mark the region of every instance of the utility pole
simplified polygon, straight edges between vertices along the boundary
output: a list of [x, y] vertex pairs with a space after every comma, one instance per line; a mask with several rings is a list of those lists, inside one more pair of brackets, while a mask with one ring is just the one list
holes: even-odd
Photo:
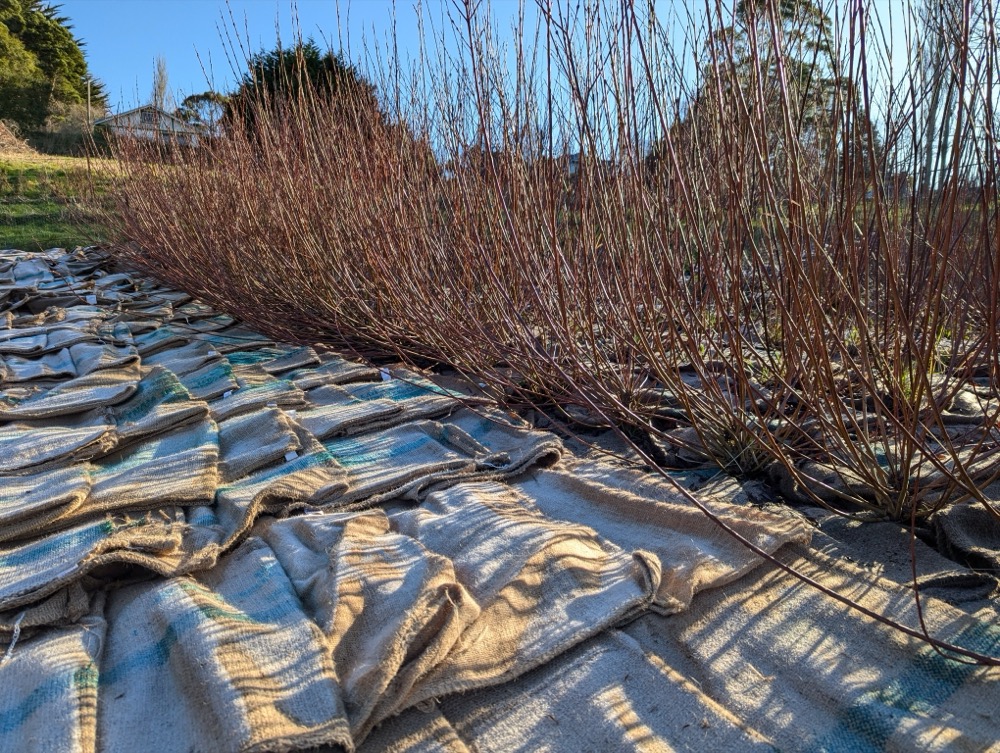
[[88, 76], [87, 81], [87, 123], [88, 131], [92, 128], [91, 109], [91, 87], [92, 77]]

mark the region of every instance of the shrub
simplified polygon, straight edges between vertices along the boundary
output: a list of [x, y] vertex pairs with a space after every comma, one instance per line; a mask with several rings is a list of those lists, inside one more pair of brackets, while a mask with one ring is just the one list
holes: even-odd
[[[122, 171], [116, 210], [125, 258], [282, 338], [451, 365], [489, 387], [499, 400], [618, 427], [665, 463], [671, 447], [739, 474], [771, 473], [789, 488], [839, 510], [871, 509], [901, 521], [926, 517], [944, 505], [970, 496], [992, 510], [981, 489], [999, 476], [996, 396], [998, 300], [995, 108], [996, 48], [989, 3], [956, 20], [930, 6], [908, 19], [921, 43], [893, 55], [908, 57], [908, 74], [893, 82], [871, 8], [859, 2], [834, 21], [815, 3], [708, 4], [700, 25], [685, 32], [690, 61], [677, 52], [678, 30], [629, 5], [543, 6], [536, 29], [519, 26], [508, 51], [471, 2], [457, 5], [458, 47], [443, 44], [407, 77], [396, 60], [378, 81], [381, 106], [365, 86], [268, 91], [232, 115], [254, 123], [164, 166], [145, 144], [118, 145]], [[986, 399], [979, 413], [951, 409], [978, 399]]]

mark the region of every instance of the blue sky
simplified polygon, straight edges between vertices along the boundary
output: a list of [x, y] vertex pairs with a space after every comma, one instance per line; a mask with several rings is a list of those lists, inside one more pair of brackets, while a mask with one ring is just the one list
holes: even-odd
[[[362, 57], [362, 42], [376, 40], [384, 44], [393, 31], [393, 17], [400, 50], [416, 56], [419, 37], [413, 3], [407, 0], [297, 0], [294, 12], [291, 0], [229, 0], [228, 6], [225, 0], [56, 0], [62, 7], [61, 13], [69, 18], [76, 35], [86, 43], [85, 51], [92, 73], [104, 83], [112, 110], [123, 110], [149, 101], [155, 58], [162, 55], [166, 60], [170, 87], [178, 104], [186, 95], [212, 89], [230, 91], [236, 78], [220, 30], [232, 29], [229, 12], [254, 51], [274, 47], [277, 33], [285, 40], [292, 38], [296, 18], [303, 35], [332, 43], [333, 48], [350, 47], [350, 57], [356, 62]], [[517, 11], [517, 0], [491, 0], [493, 14], [501, 21], [500, 28], [508, 28]], [[448, 0], [423, 0], [426, 15], [439, 27], [448, 22], [444, 16], [451, 4]], [[660, 16], [684, 5], [679, 0], [656, 0]], [[907, 0], [874, 0], [885, 20], [890, 4], [897, 8]], [[901, 44], [899, 23], [892, 24], [896, 44]], [[702, 7], [702, 0], [693, 0], [692, 6]], [[535, 2], [527, 0], [529, 14]]]
[[[277, 27], [283, 39], [291, 39], [294, 27], [292, 5], [286, 0], [229, 0], [228, 9], [225, 0], [59, 0], [62, 14], [69, 18], [76, 36], [86, 43], [85, 53], [92, 73], [104, 83], [113, 110], [135, 106], [148, 100], [151, 90], [155, 60], [160, 54], [166, 59], [169, 83], [178, 102], [186, 95], [207, 90], [211, 80], [217, 89], [227, 91], [235, 80], [219, 30], [230, 28], [230, 9], [242, 36], [247, 33], [253, 50], [274, 47]], [[338, 28], [342, 25], [344, 39], [357, 46], [363, 35], [383, 37], [392, 27], [393, 3], [389, 0], [357, 0], [340, 3], [340, 25], [336, 0], [297, 0], [297, 17], [303, 36], [329, 40], [338, 48]], [[398, 3], [395, 12], [401, 48], [417, 47], [417, 31], [412, 4]]]

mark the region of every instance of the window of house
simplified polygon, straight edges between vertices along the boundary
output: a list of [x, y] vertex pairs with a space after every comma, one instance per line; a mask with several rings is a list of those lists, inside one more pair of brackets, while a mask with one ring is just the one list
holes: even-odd
[[146, 125], [150, 125], [154, 124], [155, 120], [155, 113], [151, 110], [143, 110], [140, 114], [140, 124]]

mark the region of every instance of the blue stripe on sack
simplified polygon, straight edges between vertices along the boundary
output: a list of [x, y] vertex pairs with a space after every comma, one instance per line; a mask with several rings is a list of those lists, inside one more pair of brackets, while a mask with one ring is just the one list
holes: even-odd
[[0, 710], [0, 734], [16, 733], [27, 720], [47, 704], [57, 700], [67, 694], [74, 684], [74, 673], [67, 673], [50, 678], [14, 705]]
[[266, 362], [275, 359], [275, 355], [271, 353], [267, 353], [260, 351], [238, 351], [229, 353], [225, 357], [232, 365], [254, 365]]
[[21, 700], [17, 704], [0, 710], [0, 735], [17, 732], [25, 722], [50, 702], [55, 702], [68, 695], [67, 691], [74, 691], [78, 695], [97, 688], [98, 680], [98, 669], [92, 660], [87, 665], [81, 666], [71, 672], [65, 672], [49, 678]]
[[[911, 717], [933, 718], [937, 708], [948, 700], [970, 677], [983, 670], [982, 667], [962, 663], [946, 658], [929, 646], [919, 651], [901, 675], [877, 690], [869, 691], [842, 712], [837, 726], [817, 741], [811, 748], [826, 753], [881, 753], [900, 724]], [[1000, 628], [980, 621], [958, 633], [955, 644], [980, 653], [995, 655], [1000, 647]]]
[[339, 465], [330, 453], [325, 450], [321, 450], [301, 456], [291, 461], [260, 471], [229, 484], [225, 484], [217, 486], [217, 495], [235, 491], [244, 491], [251, 489], [263, 488], [270, 484], [294, 473], [320, 466], [336, 467]]
[[356, 385], [348, 385], [344, 388], [355, 397], [362, 400], [383, 399], [389, 399], [397, 401], [418, 397], [438, 394], [432, 385], [415, 384], [398, 380], [392, 380], [388, 382]]
[[325, 442], [324, 446], [342, 466], [349, 468], [369, 465], [386, 460], [394, 459], [418, 449], [433, 441], [430, 436], [423, 436], [415, 439], [403, 442], [388, 440], [373, 441], [369, 440], [365, 441], [339, 439]]
[[141, 648], [116, 664], [103, 670], [101, 676], [101, 684], [105, 688], [122, 680], [136, 670], [147, 670], [165, 665], [169, 660], [174, 647], [183, 640], [190, 640], [189, 633], [209, 623], [223, 621], [270, 626], [283, 621], [293, 613], [301, 613], [297, 597], [289, 585], [277, 594], [271, 571], [277, 563], [265, 563], [254, 572], [254, 586], [233, 595], [234, 599], [247, 598], [250, 604], [261, 608], [247, 612], [227, 603], [222, 596], [196, 581], [171, 580], [160, 586], [154, 598], [158, 605], [167, 604], [168, 608], [177, 606], [168, 603], [168, 597], [177, 595], [178, 590], [188, 597], [189, 605], [163, 628], [162, 636], [152, 645]]
[[99, 541], [114, 532], [115, 526], [111, 521], [106, 520], [69, 534], [57, 534], [34, 545], [0, 554], [0, 568], [18, 567], [33, 564], [41, 560], [59, 560], [60, 553], [68, 551], [77, 552], [84, 548], [90, 549]]
[[189, 390], [194, 390], [210, 386], [220, 380], [231, 380], [233, 377], [232, 369], [228, 362], [223, 362], [213, 366], [203, 374], [195, 378], [186, 375], [181, 381]]
[[136, 391], [128, 401], [114, 410], [116, 419], [120, 422], [134, 421], [138, 416], [144, 416], [150, 412], [153, 407], [165, 403], [176, 402], [190, 399], [190, 395], [171, 372], [163, 372], [159, 377], [143, 379], [138, 383]]

